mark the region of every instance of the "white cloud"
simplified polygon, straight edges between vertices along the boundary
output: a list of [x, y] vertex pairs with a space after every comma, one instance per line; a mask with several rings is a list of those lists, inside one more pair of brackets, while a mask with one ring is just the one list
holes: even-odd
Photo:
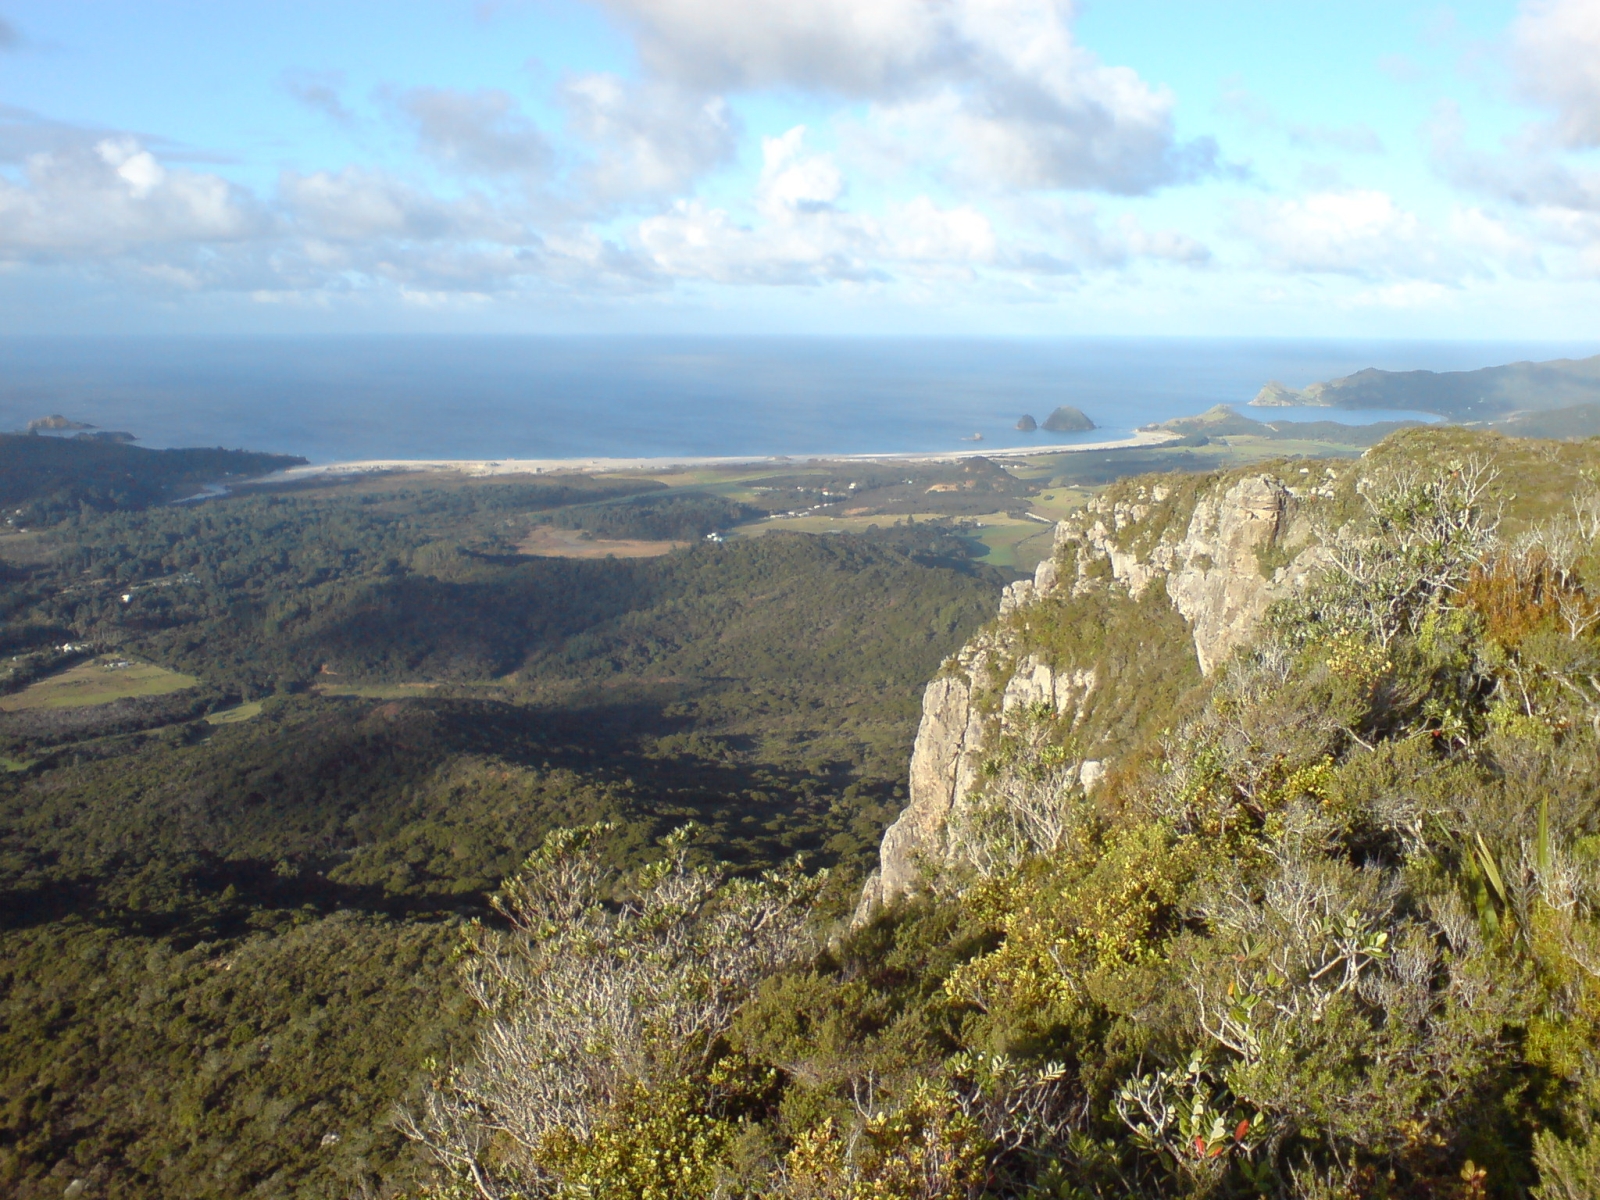
[[315, 237], [345, 241], [359, 241], [375, 238], [401, 238], [426, 241], [461, 235], [463, 223], [458, 210], [432, 196], [385, 173], [357, 168], [346, 168], [340, 172], [284, 173], [279, 180], [280, 201], [302, 230]]
[[782, 217], [816, 213], [833, 209], [845, 192], [844, 177], [830, 155], [805, 153], [806, 126], [794, 127], [779, 137], [763, 139], [763, 168], [757, 187], [757, 205], [767, 214]]
[[1513, 60], [1517, 68], [1519, 85], [1526, 96], [1554, 110], [1553, 132], [1561, 144], [1575, 148], [1600, 146], [1600, 5], [1593, 0], [1526, 0], [1513, 27]]
[[926, 194], [886, 205], [881, 217], [851, 211], [844, 205], [849, 183], [832, 156], [807, 150], [805, 127], [798, 126], [779, 137], [763, 139], [763, 167], [755, 196], [758, 223], [742, 223], [728, 210], [686, 200], [638, 225], [638, 244], [661, 272], [674, 278], [761, 285], [888, 284], [897, 280], [952, 281], [1059, 276], [1120, 267], [1135, 259], [1160, 259], [1193, 266], [1210, 260], [1208, 248], [1174, 231], [1149, 232], [1128, 216], [1103, 229], [1094, 208], [1043, 197], [1010, 206], [1012, 222], [1033, 227], [1039, 236], [1031, 243], [1006, 237], [987, 213], [970, 204], [942, 205]]
[[1119, 222], [1119, 230], [1129, 256], [1161, 260], [1192, 266], [1199, 266], [1211, 261], [1212, 253], [1206, 245], [1182, 232], [1171, 230], [1145, 231], [1132, 216], [1124, 215]]
[[762, 4], [728, 0], [601, 0], [629, 20], [638, 34], [641, 57], [655, 74], [699, 90], [741, 90], [794, 86], [855, 96], [878, 96], [916, 87], [929, 75], [963, 57], [950, 3], [930, 4], [923, 0], [799, 0], [786, 4]]
[[106, 138], [93, 145], [33, 154], [26, 159], [21, 180], [0, 177], [0, 255], [31, 257], [87, 257], [155, 244], [235, 241], [257, 234], [270, 222], [246, 193], [217, 175], [165, 168], [145, 146], [130, 138]]
[[987, 218], [972, 208], [941, 209], [925, 196], [891, 208], [886, 222], [839, 208], [848, 187], [832, 156], [808, 152], [805, 146], [806, 127], [797, 126], [779, 137], [763, 139], [763, 166], [754, 201], [763, 221], [758, 227], [741, 224], [728, 211], [695, 201], [680, 201], [668, 211], [640, 222], [637, 231], [638, 242], [658, 268], [669, 276], [733, 283], [780, 285], [814, 285], [830, 282], [887, 282], [892, 268], [918, 269], [932, 265], [965, 267], [994, 259], [996, 238]]
[[1098, 207], [1079, 198], [1027, 197], [1006, 202], [1000, 209], [1014, 228], [1029, 231], [1030, 241], [1019, 237], [1004, 248], [1003, 259], [1017, 270], [1033, 274], [1078, 274], [1086, 271], [1121, 269], [1142, 258], [1198, 268], [1211, 262], [1213, 252], [1202, 242], [1176, 230], [1148, 230], [1133, 214], [1123, 213], [1106, 223]]
[[1129, 68], [1104, 65], [1073, 38], [1070, 0], [798, 0], [789, 4], [753, 4], [745, 0], [602, 0], [626, 18], [637, 33], [642, 59], [657, 76], [698, 91], [793, 89], [871, 100], [882, 124], [973, 181], [1020, 188], [1101, 190], [1132, 195], [1203, 175], [1214, 169], [1215, 149], [1207, 140], [1181, 145], [1174, 138], [1171, 93], [1151, 86]]
[[1473, 278], [1489, 278], [1499, 270], [1533, 273], [1541, 269], [1537, 253], [1528, 240], [1480, 209], [1457, 208], [1441, 226], [1399, 206], [1390, 194], [1370, 189], [1315, 193], [1304, 198], [1251, 202], [1237, 206], [1234, 230], [1256, 246], [1268, 266], [1286, 272], [1346, 275], [1370, 281], [1419, 281], [1455, 286]]
[[732, 160], [737, 150], [738, 124], [726, 102], [665, 83], [633, 83], [612, 74], [588, 74], [568, 80], [560, 89], [573, 130], [588, 144], [592, 158], [579, 171], [581, 184], [592, 197], [604, 201], [680, 193], [707, 171]]
[[513, 97], [500, 89], [463, 90], [431, 87], [406, 90], [395, 97], [396, 106], [415, 131], [419, 148], [438, 163], [464, 174], [493, 176], [542, 174], [550, 165], [551, 149], [543, 133], [520, 109]]
[[1489, 198], [1501, 211], [1523, 228], [1522, 241], [1539, 244], [1544, 250], [1525, 249], [1519, 257], [1525, 262], [1549, 257], [1549, 270], [1556, 275], [1594, 277], [1600, 268], [1600, 171], [1574, 160], [1574, 155], [1562, 153], [1537, 131], [1512, 139], [1498, 152], [1480, 151], [1467, 146], [1459, 110], [1445, 105], [1432, 127], [1434, 165], [1454, 185]]

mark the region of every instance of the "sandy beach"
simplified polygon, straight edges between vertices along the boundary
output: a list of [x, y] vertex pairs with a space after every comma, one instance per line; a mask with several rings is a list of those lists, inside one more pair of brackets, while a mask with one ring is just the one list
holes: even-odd
[[289, 482], [322, 476], [396, 472], [453, 472], [476, 476], [560, 473], [606, 473], [620, 471], [660, 471], [673, 469], [826, 462], [953, 462], [975, 457], [1001, 459], [1160, 446], [1180, 438], [1180, 434], [1164, 431], [1138, 431], [1128, 437], [1100, 442], [1032, 447], [979, 447], [948, 452], [903, 452], [794, 456], [683, 456], [620, 458], [597, 457], [561, 459], [430, 460], [383, 459], [317, 464], [291, 468], [251, 482], [259, 483]]

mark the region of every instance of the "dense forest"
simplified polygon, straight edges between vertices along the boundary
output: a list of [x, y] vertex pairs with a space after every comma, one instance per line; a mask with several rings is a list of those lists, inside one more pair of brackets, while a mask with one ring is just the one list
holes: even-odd
[[2, 540], [5, 673], [0, 690], [12, 694], [103, 651], [193, 675], [193, 688], [87, 706], [0, 710], [0, 855], [0, 1191], [54, 1197], [79, 1179], [82, 1194], [123, 1196], [354, 1195], [406, 1186], [427, 1165], [392, 1124], [393, 1108], [423, 1085], [428, 1060], [466, 1053], [473, 1016], [450, 967], [467, 921], [492, 915], [486, 900], [551, 830], [605, 821], [615, 826], [607, 861], [637, 866], [669, 830], [693, 820], [699, 856], [767, 870], [802, 852], [837, 875], [823, 903], [842, 913], [898, 804], [920, 682], [990, 614], [1005, 575], [971, 561], [969, 545], [935, 523], [826, 538], [781, 533], [639, 560], [536, 558], [514, 552], [527, 528], [558, 515], [573, 528], [637, 535], [636, 521], [724, 522], [727, 502], [638, 479], [565, 478], [298, 486], [177, 506], [149, 502], [107, 512], [80, 505], [43, 529]]
[[[497, 921], [468, 925], [457, 971], [481, 1022], [472, 1058], [443, 1062], [401, 1126], [442, 1168], [434, 1196], [725, 1196], [924, 1200], [934, 1197], [1589, 1197], [1600, 1191], [1600, 752], [1600, 605], [1587, 584], [1600, 570], [1600, 447], [1432, 431], [1393, 436], [1359, 466], [1299, 486], [1307, 581], [1270, 607], [1252, 639], [1202, 677], [1187, 628], [1160, 594], [1133, 590], [1102, 556], [1176, 545], [1202, 503], [1249, 479], [1246, 472], [1122, 481], [1096, 510], [1116, 525], [1061, 539], [1055, 570], [1075, 584], [1011, 607], [984, 634], [1014, 669], [1023, 656], [1095, 675], [1082, 705], [1002, 707], [1006, 672], [979, 685], [971, 703], [999, 729], [913, 894], [849, 927], [817, 919], [824, 880], [799, 866], [754, 878], [692, 859], [692, 831], [665, 841], [650, 865], [620, 870], [609, 855], [610, 822], [554, 832], [496, 894]], [[1250, 578], [1281, 579], [1291, 552], [1270, 541], [1244, 565]], [[1087, 792], [1077, 767], [1090, 749], [1105, 770]]]
[[19, 528], [51, 523], [79, 510], [100, 512], [140, 508], [197, 494], [202, 488], [260, 476], [305, 462], [304, 458], [220, 449], [151, 450], [91, 437], [61, 438], [36, 434], [0, 434], [0, 502], [8, 527]]
[[[63, 512], [46, 530], [1, 540], [10, 697], [32, 696], [85, 654], [110, 652], [186, 673], [195, 686], [88, 707], [0, 710], [0, 1095], [0, 1187], [15, 1195], [831, 1200], [1592, 1197], [1600, 1179], [1600, 446], [1414, 429], [1389, 436], [1362, 459], [1121, 479], [1056, 538], [1054, 590], [1018, 599], [950, 522], [883, 523], [861, 534], [705, 538], [761, 504], [648, 480], [373, 481], [240, 495], [203, 504]], [[1207, 503], [1258, 476], [1294, 500], [1296, 539], [1242, 552], [1249, 579], [1287, 582], [1247, 638], [1206, 673], [1164, 583], [1135, 588], [1129, 562], [1181, 542]], [[988, 729], [970, 790], [908, 897], [851, 915], [884, 828], [900, 812], [922, 685], [958, 674], [976, 634], [1000, 664], [972, 685], [973, 728]], [[592, 536], [692, 543], [650, 559], [533, 557], [515, 548], [543, 523]], [[1075, 704], [1010, 702], [1023, 665], [1085, 682]], [[1025, 504], [1029, 488], [991, 464], [951, 480], [952, 493]], [[800, 489], [829, 502], [859, 477], [772, 483], [771, 512]], [[1212, 550], [1169, 569], [1213, 572]]]

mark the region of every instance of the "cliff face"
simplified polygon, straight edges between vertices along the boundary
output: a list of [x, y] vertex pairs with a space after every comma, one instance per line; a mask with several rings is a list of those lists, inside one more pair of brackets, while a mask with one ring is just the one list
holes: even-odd
[[1113, 578], [1135, 596], [1160, 581], [1174, 606], [1192, 626], [1196, 655], [1202, 671], [1208, 674], [1251, 636], [1269, 604], [1300, 586], [1320, 561], [1320, 554], [1304, 552], [1312, 534], [1301, 514], [1301, 498], [1276, 478], [1255, 474], [1197, 498], [1181, 537], [1172, 538], [1172, 525], [1153, 539], [1120, 539], [1118, 535], [1150, 518], [1150, 503], [1116, 503], [1089, 510], [1094, 522], [1086, 529], [1067, 522], [1058, 528], [1057, 545], [1078, 543], [1080, 580], [1092, 577], [1092, 563], [1108, 561]]
[[[1096, 662], [1054, 660], [1039, 644], [1036, 606], [1049, 599], [1103, 590], [1137, 603], [1155, 586], [1187, 624], [1198, 666], [1207, 675], [1250, 639], [1270, 604], [1302, 586], [1323, 561], [1303, 512], [1304, 501], [1325, 495], [1326, 476], [1293, 488], [1271, 475], [1246, 475], [1179, 497], [1169, 485], [1156, 484], [1100, 499], [1056, 528], [1055, 557], [1040, 564], [1033, 579], [1011, 584], [1002, 595], [999, 620], [969, 641], [927, 688], [910, 766], [908, 805], [883, 837], [879, 868], [865, 885], [855, 921], [917, 890], [926, 863], [936, 864], [943, 852], [946, 823], [974, 797], [984, 760], [1020, 715], [1045, 708], [1070, 731], [1082, 721], [1103, 680]], [[1088, 791], [1105, 773], [1102, 760], [1080, 759], [1075, 778]]]

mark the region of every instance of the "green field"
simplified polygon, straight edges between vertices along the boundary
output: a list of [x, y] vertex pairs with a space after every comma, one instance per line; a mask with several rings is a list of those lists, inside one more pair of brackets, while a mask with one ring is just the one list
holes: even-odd
[[[873, 527], [893, 526], [908, 519], [902, 515], [872, 514], [849, 517], [822, 515], [766, 519], [750, 522], [736, 527], [732, 532], [737, 536], [756, 537], [779, 531], [816, 534], [821, 533], [861, 533]], [[940, 513], [912, 513], [909, 518], [914, 521], [935, 521], [943, 519]]]
[[38, 681], [20, 692], [0, 699], [0, 713], [38, 709], [86, 707], [126, 698], [165, 695], [196, 686], [196, 678], [147, 663], [106, 655]]
[[228, 725], [246, 722], [259, 715], [264, 703], [260, 701], [253, 701], [228, 709], [210, 714], [206, 719], [210, 725]]
[[1030, 519], [1015, 519], [1000, 512], [977, 518], [970, 534], [988, 548], [988, 553], [979, 560], [987, 565], [1031, 572], [1053, 549], [1054, 524]]

